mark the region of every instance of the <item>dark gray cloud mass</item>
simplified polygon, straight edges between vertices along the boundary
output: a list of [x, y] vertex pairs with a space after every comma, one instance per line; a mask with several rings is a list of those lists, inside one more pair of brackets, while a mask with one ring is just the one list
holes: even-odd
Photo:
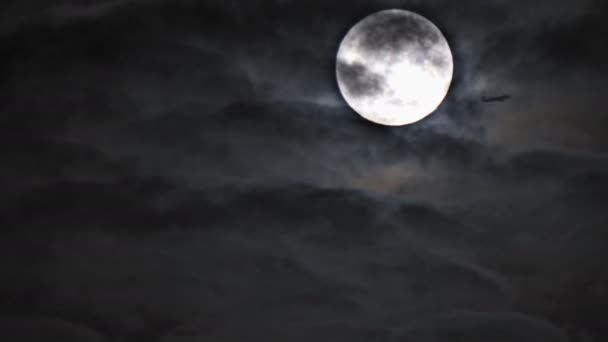
[[374, 72], [370, 70], [364, 65], [357, 62], [349, 63], [345, 61], [336, 60], [336, 69], [338, 74], [341, 75], [343, 81], [348, 87], [342, 91], [347, 91], [355, 97], [363, 97], [376, 95], [382, 93], [386, 86], [386, 81], [383, 75]]
[[371, 52], [383, 53], [387, 51], [404, 51], [404, 45], [417, 45], [411, 49], [417, 51], [426, 52], [438, 42], [441, 38], [438, 31], [432, 30], [424, 21], [416, 20], [410, 17], [405, 17], [401, 12], [385, 11], [374, 16], [374, 20], [367, 20], [360, 24], [361, 38], [357, 42], [362, 48]]
[[[416, 341], [587, 342], [608, 340], [604, 316], [608, 305], [607, 233], [608, 149], [604, 95], [608, 50], [604, 47], [607, 7], [602, 1], [354, 1], [347, 5], [324, 1], [53, 1], [5, 1], [0, 8], [0, 136], [2, 156], [0, 222], [0, 339], [9, 341]], [[353, 24], [375, 10], [401, 7], [419, 12], [442, 28], [455, 55], [455, 82], [440, 110], [415, 126], [384, 129], [361, 120], [340, 98], [335, 79], [335, 56], [340, 40]], [[485, 104], [480, 98], [497, 93], [512, 94], [508, 102]]]

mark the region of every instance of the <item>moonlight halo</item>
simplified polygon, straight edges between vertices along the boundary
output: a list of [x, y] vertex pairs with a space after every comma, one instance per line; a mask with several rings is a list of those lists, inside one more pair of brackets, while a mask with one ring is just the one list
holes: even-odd
[[378, 124], [390, 126], [400, 126], [417, 122], [435, 111], [447, 94], [452, 80], [453, 72], [453, 57], [447, 41], [439, 29], [427, 19], [413, 12], [399, 9], [390, 9], [371, 14], [352, 27], [341, 42], [336, 61], [336, 74], [339, 88], [346, 102], [362, 117]]

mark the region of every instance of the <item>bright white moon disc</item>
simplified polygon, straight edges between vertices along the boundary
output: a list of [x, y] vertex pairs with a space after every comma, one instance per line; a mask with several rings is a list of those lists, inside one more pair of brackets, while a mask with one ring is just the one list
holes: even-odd
[[417, 14], [409, 11], [395, 9], [381, 11], [367, 17], [358, 23], [347, 33], [340, 46], [337, 57], [336, 72], [339, 88], [347, 103], [361, 116], [378, 124], [390, 126], [400, 126], [417, 122], [436, 110], [447, 94], [452, 80], [453, 72], [453, 57], [447, 41], [442, 33], [432, 22]]

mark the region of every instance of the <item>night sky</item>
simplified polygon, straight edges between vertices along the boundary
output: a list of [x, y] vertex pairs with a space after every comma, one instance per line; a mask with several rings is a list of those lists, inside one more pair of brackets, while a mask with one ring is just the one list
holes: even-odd
[[[0, 335], [0, 341], [303, 342], [597, 342], [608, 341], [608, 116], [606, 109], [608, 82], [608, 3], [603, 0], [459, 0], [380, 1], [276, 0], [262, 1], [112, 0], [14, 0], [0, 3]], [[344, 103], [335, 80], [336, 55], [341, 39], [355, 23], [372, 12], [392, 8], [416, 11], [435, 23], [448, 39], [454, 56], [454, 80], [445, 101], [434, 114], [411, 126], [388, 128], [365, 121]], [[488, 102], [483, 99], [505, 95], [511, 98]]]

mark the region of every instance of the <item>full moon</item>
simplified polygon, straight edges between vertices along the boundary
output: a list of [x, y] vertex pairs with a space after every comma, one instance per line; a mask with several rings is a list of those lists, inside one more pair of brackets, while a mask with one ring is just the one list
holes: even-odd
[[420, 15], [406, 10], [393, 9], [377, 12], [365, 18], [351, 28], [342, 41], [338, 52], [336, 64], [336, 74], [339, 88], [344, 98], [351, 108], [366, 119], [381, 125], [400, 126], [414, 123], [424, 118], [436, 110], [447, 94], [452, 80], [453, 72], [453, 57], [448, 43], [441, 31], [431, 22]]

